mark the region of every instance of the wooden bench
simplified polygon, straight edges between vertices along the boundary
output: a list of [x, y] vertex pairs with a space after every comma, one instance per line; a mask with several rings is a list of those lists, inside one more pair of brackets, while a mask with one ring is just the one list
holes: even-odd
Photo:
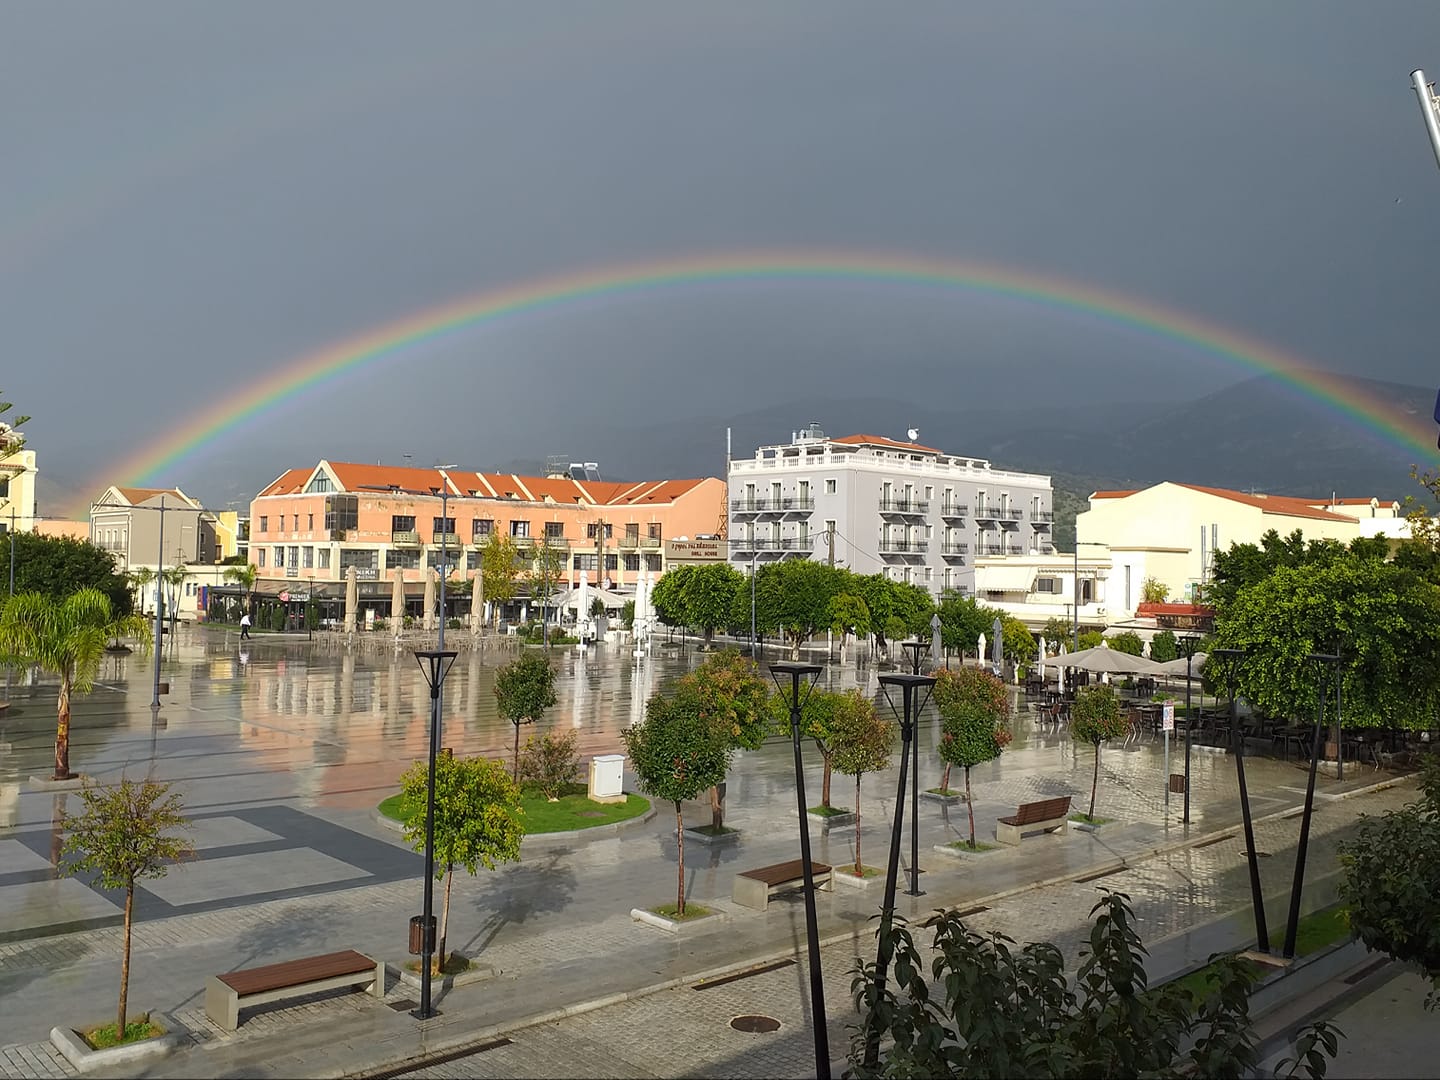
[[997, 819], [996, 838], [999, 843], [1018, 845], [1025, 834], [1042, 831], [1048, 832], [1057, 829], [1062, 832], [1067, 831], [1071, 800], [1070, 795], [1020, 805], [1015, 815]]
[[[780, 891], [804, 886], [804, 869], [802, 860], [798, 859], [737, 873], [733, 883], [732, 898], [735, 903], [764, 911], [772, 895]], [[829, 865], [811, 861], [810, 868], [817, 889], [830, 889], [832, 885], [832, 869]]]
[[348, 950], [340, 952], [226, 973], [208, 978], [205, 995], [205, 1010], [210, 1019], [226, 1031], [238, 1029], [240, 1008], [346, 986], [361, 985], [376, 997], [384, 997], [385, 965], [357, 952]]

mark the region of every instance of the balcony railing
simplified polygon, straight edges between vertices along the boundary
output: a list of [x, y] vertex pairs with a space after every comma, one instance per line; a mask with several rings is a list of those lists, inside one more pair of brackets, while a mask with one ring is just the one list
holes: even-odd
[[925, 553], [928, 548], [928, 542], [924, 540], [915, 540], [891, 538], [887, 539], [882, 537], [879, 543], [879, 550], [883, 553]]
[[946, 542], [941, 544], [941, 555], [963, 555], [968, 553], [968, 543], [964, 542]]
[[928, 500], [909, 498], [881, 498], [879, 510], [883, 512], [913, 514], [923, 514], [928, 512], [929, 504]]
[[743, 513], [751, 513], [765, 511], [770, 509], [770, 500], [763, 498], [738, 498], [731, 500], [731, 509], [736, 512]]
[[446, 533], [441, 532], [433, 534], [432, 544], [437, 548], [443, 546], [450, 549], [457, 549], [462, 547], [459, 534], [454, 532]]
[[632, 550], [638, 548], [640, 539], [638, 535], [626, 534], [620, 537], [618, 542], [621, 549], [628, 549]]
[[546, 535], [543, 539], [543, 543], [551, 548], [568, 550], [571, 543], [569, 539], [562, 535]]
[[800, 538], [759, 538], [749, 539], [745, 538], [733, 539], [729, 541], [731, 552], [789, 551], [808, 550], [813, 549], [813, 538], [809, 536]]
[[1050, 517], [1044, 518], [1032, 518], [1029, 523], [1032, 529], [1042, 530], [1051, 528], [1052, 522]]
[[420, 537], [418, 531], [412, 530], [392, 530], [391, 539], [392, 545], [407, 546], [419, 546], [420, 542]]
[[1000, 518], [1003, 520], [1020, 520], [1023, 516], [1023, 509], [1016, 507], [1003, 507], [1000, 511]]
[[1032, 522], [1041, 523], [1051, 523], [1054, 519], [1054, 514], [1053, 510], [1036, 510], [1031, 514]]
[[968, 506], [951, 502], [942, 503], [941, 513], [943, 517], [962, 518], [968, 516]]
[[976, 519], [983, 520], [997, 520], [1000, 516], [1000, 507], [997, 505], [989, 505], [977, 504], [974, 515]]
[[656, 536], [645, 536], [639, 538], [640, 542], [640, 548], [648, 550], [657, 550], [661, 545], [662, 541], [660, 537]]
[[977, 553], [984, 555], [999, 555], [1004, 553], [1003, 545], [990, 543], [977, 545]]
[[486, 545], [490, 542], [493, 533], [479, 533], [473, 535], [470, 542], [472, 546], [479, 547]]

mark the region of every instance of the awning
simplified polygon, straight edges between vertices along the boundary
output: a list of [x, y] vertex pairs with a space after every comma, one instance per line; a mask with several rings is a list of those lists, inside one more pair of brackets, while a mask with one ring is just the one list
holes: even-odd
[[1027, 593], [1031, 592], [1036, 575], [1034, 566], [996, 566], [986, 565], [975, 567], [975, 588], [977, 592], [997, 591]]

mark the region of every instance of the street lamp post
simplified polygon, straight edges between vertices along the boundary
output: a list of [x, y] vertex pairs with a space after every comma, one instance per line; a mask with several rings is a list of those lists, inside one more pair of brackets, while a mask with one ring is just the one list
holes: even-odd
[[[924, 895], [924, 891], [918, 888], [918, 875], [921, 871], [918, 865], [918, 809], [919, 781], [919, 740], [917, 731], [916, 737], [911, 740], [912, 775], [911, 782], [911, 883], [906, 895], [916, 897]], [[920, 653], [925, 644], [919, 640], [911, 642], [902, 642], [902, 648], [912, 650], [912, 674], [920, 675]], [[918, 714], [916, 720], [918, 725]]]
[[1245, 649], [1215, 649], [1211, 655], [1226, 658], [1228, 691], [1230, 698], [1230, 725], [1233, 751], [1236, 759], [1237, 781], [1241, 805], [1258, 949], [1262, 952], [1269, 953], [1269, 939], [1251, 815], [1244, 766], [1244, 741], [1239, 732], [1235, 685], [1239, 662], [1248, 654]]
[[756, 658], [756, 563], [758, 555], [758, 551], [752, 551], [751, 566], [751, 633], [750, 652], [752, 660]]
[[1079, 546], [1092, 546], [1108, 548], [1108, 545], [1100, 542], [1078, 541], [1078, 525], [1077, 527], [1077, 535], [1074, 545], [1074, 564], [1072, 585], [1073, 601], [1072, 651], [1079, 651], [1078, 640], [1078, 616], [1080, 604], [1078, 553]]
[[435, 785], [437, 750], [440, 739], [440, 697], [442, 684], [457, 655], [456, 651], [418, 650], [414, 653], [428, 682], [431, 703], [429, 732], [426, 821], [425, 872], [423, 895], [421, 998], [418, 1010], [413, 1014], [417, 1019], [426, 1020], [436, 1015], [431, 999], [431, 971], [436, 939], [433, 917]]
[[[916, 674], [899, 673], [879, 675], [879, 682], [889, 702], [888, 686], [898, 686], [902, 691], [901, 731], [902, 737], [901, 765], [899, 775], [885, 890], [882, 908], [876, 964], [876, 994], [883, 994], [893, 951], [891, 940], [901, 845], [903, 834], [904, 801], [910, 752], [918, 709], [914, 707], [915, 690], [932, 688], [936, 677]], [[865, 1064], [872, 1067], [878, 1060], [880, 1029], [872, 1027], [866, 1034]]]
[[781, 690], [779, 674], [789, 674], [791, 684], [790, 707], [790, 723], [796, 781], [797, 805], [799, 819], [811, 1001], [816, 1073], [818, 1080], [829, 1080], [831, 1076], [814, 886], [800, 735], [803, 703], [798, 695], [802, 677], [809, 678], [807, 700], [822, 669], [820, 665], [788, 661], [771, 664], [770, 673]]
[[[1312, 744], [1312, 749], [1302, 821], [1297, 846], [1297, 851], [1286, 930], [1282, 953], [1285, 958], [1294, 958], [1301, 900], [1318, 763], [1321, 754], [1324, 725], [1326, 686], [1329, 676], [1322, 666]], [[1338, 675], [1338, 666], [1342, 658], [1337, 654], [1311, 653], [1307, 659], [1320, 663], [1333, 665]]]
[[1191, 711], [1191, 697], [1192, 659], [1201, 639], [1194, 635], [1187, 635], [1180, 638], [1178, 643], [1186, 658], [1187, 664], [1186, 668], [1185, 739], [1184, 779], [1183, 808], [1182, 823], [1186, 825], [1190, 824], [1191, 750], [1194, 721]]

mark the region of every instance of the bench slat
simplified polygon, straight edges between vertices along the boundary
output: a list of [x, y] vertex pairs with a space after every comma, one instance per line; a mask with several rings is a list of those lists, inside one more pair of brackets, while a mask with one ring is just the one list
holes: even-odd
[[[787, 862], [740, 872], [739, 876], [763, 882], [769, 887], [786, 882], [802, 879], [804, 875], [802, 860], [796, 859]], [[831, 866], [811, 860], [811, 870], [813, 877], [829, 873]]]
[[373, 971], [377, 965], [375, 961], [353, 950], [334, 953], [221, 974], [217, 977], [241, 996], [281, 989], [334, 977]]

